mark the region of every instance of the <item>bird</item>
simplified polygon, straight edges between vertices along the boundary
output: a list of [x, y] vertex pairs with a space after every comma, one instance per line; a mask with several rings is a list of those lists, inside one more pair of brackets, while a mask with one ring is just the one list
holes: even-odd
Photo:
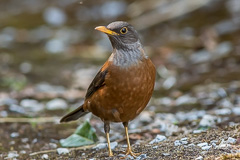
[[129, 122], [139, 115], [147, 105], [152, 95], [154, 88], [156, 72], [155, 66], [146, 54], [144, 50], [138, 34], [134, 27], [128, 23], [123, 21], [116, 21], [104, 26], [99, 26], [94, 29], [106, 34], [111, 42], [113, 50], [111, 54], [94, 78], [86, 92], [84, 103], [78, 108], [64, 116], [60, 121], [61, 123], [76, 120], [90, 112], [101, 119], [104, 124], [104, 129], [106, 136], [108, 147], [108, 156], [110, 157], [114, 156], [110, 146], [110, 140], [109, 136], [110, 128], [110, 123], [122, 123], [125, 129], [127, 143], [126, 156], [130, 155], [136, 158], [140, 153], [134, 153], [130, 144], [128, 132], [128, 126]]

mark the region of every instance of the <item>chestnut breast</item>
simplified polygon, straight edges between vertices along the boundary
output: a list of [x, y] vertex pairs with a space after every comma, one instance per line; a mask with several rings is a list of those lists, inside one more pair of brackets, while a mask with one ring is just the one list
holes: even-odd
[[105, 63], [103, 67], [107, 67], [108, 72], [105, 78], [105, 85], [97, 90], [91, 97], [85, 100], [84, 108], [91, 112], [95, 115], [99, 117], [104, 121], [121, 122], [127, 122], [135, 118], [146, 106], [150, 99], [152, 95], [153, 90], [155, 81], [155, 68], [150, 59], [144, 59], [137, 64], [127, 68], [122, 68], [114, 65], [109, 62]]

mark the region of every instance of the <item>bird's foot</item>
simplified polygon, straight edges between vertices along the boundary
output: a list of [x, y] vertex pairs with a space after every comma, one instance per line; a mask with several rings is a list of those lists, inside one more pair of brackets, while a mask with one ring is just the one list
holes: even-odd
[[125, 159], [128, 155], [130, 155], [135, 158], [139, 156], [141, 153], [135, 153], [130, 149], [132, 148], [128, 148], [126, 152], [125, 151], [125, 156], [123, 157], [121, 157], [121, 159]]
[[113, 157], [114, 156], [112, 151], [110, 149], [109, 151], [109, 157]]

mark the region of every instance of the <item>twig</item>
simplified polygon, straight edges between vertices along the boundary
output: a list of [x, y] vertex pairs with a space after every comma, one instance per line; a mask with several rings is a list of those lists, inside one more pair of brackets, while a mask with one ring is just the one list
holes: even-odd
[[[34, 156], [40, 154], [49, 153], [53, 152], [57, 152], [57, 150], [55, 149], [53, 150], [49, 150], [34, 152], [29, 154], [30, 156]], [[82, 149], [86, 149], [91, 148], [97, 144], [92, 144], [94, 145], [83, 146], [75, 148], [71, 148], [68, 150], [73, 151]]]
[[47, 117], [31, 118], [12, 118], [6, 117], [8, 118], [0, 118], [0, 123], [8, 123], [6, 122], [11, 123], [41, 123], [54, 122], [58, 122], [60, 118], [61, 117]]

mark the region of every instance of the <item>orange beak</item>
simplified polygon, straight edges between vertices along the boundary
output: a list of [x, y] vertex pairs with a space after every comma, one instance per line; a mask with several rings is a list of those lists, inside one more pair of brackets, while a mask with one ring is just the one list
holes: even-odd
[[119, 34], [109, 29], [104, 26], [99, 26], [94, 29], [110, 35], [119, 35]]

